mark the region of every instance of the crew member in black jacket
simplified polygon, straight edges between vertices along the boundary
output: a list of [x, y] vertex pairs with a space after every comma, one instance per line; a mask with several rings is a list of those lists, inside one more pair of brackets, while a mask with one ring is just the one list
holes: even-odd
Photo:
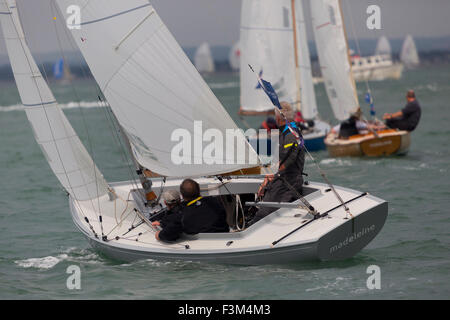
[[229, 227], [226, 221], [226, 213], [222, 204], [216, 199], [211, 197], [203, 198], [200, 194], [200, 188], [198, 183], [191, 179], [185, 179], [180, 186], [180, 191], [183, 197], [182, 211], [183, 213], [182, 219], [183, 227], [183, 232], [187, 234], [222, 232], [229, 232]]
[[407, 101], [406, 106], [402, 110], [395, 113], [390, 114], [388, 113], [384, 114], [383, 119], [386, 120], [386, 126], [392, 128], [396, 128], [401, 130], [412, 131], [416, 128], [419, 122], [421, 115], [421, 108], [416, 98], [414, 90], [409, 90], [406, 97]]

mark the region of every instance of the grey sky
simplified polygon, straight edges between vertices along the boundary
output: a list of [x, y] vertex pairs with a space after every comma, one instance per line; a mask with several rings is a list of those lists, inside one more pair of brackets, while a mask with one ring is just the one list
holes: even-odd
[[[404, 38], [407, 33], [411, 33], [415, 37], [437, 37], [450, 35], [450, 0], [342, 0], [344, 5], [344, 12], [349, 38], [353, 38], [353, 32], [356, 32], [358, 38], [377, 38], [383, 34], [391, 38]], [[206, 40], [212, 45], [224, 45], [228, 46], [235, 42], [239, 37], [240, 14], [241, 0], [150, 0], [179, 43], [183, 46], [196, 46]], [[58, 47], [53, 26], [52, 13], [50, 5], [51, 0], [17, 0], [24, 26], [32, 51], [40, 53], [58, 51]], [[377, 4], [381, 7], [382, 30], [368, 30], [366, 26], [367, 15], [366, 10], [369, 4]], [[310, 1], [315, 0], [306, 0], [306, 15], [307, 23], [311, 23], [308, 15]], [[5, 54], [4, 43], [0, 40], [0, 54]], [[310, 25], [308, 31], [308, 36], [312, 40], [312, 33]], [[68, 44], [63, 44], [63, 48], [68, 48]], [[353, 29], [350, 18], [353, 18]]]

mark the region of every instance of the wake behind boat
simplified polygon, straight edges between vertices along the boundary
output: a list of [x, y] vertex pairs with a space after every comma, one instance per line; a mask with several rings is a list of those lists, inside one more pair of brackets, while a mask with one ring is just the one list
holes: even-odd
[[[81, 0], [61, 0], [55, 1], [64, 15], [66, 6], [75, 4], [83, 8], [84, 23], [81, 29], [71, 29], [74, 38], [117, 119], [121, 134], [136, 165], [136, 172], [128, 182], [108, 183], [99, 170], [60, 108], [36, 64], [26, 43], [15, 0], [1, 0], [0, 5], [0, 21], [17, 86], [36, 139], [56, 176], [69, 195], [71, 212], [74, 222], [93, 247], [111, 257], [127, 261], [149, 258], [243, 264], [254, 264], [296, 262], [316, 259], [333, 260], [349, 258], [364, 248], [380, 231], [386, 219], [388, 210], [387, 203], [367, 193], [321, 183], [305, 183], [303, 194], [297, 201], [290, 203], [255, 202], [255, 196], [264, 176], [232, 176], [230, 172], [241, 172], [256, 167], [252, 162], [202, 165], [194, 155], [194, 163], [176, 163], [171, 159], [172, 133], [176, 130], [195, 134], [194, 121], [201, 120], [204, 128], [212, 128], [219, 132], [234, 128], [238, 133], [235, 138], [245, 147], [245, 153], [252, 159], [256, 154], [175, 40], [151, 5], [145, 0], [99, 0], [87, 3]], [[236, 205], [235, 215], [248, 212], [249, 207], [276, 207], [276, 211], [248, 227], [236, 232], [199, 234], [183, 238], [173, 243], [164, 243], [155, 239], [155, 228], [148, 222], [164, 209], [160, 197], [162, 190], [177, 189], [184, 177], [196, 177], [204, 197], [229, 197]], [[150, 170], [162, 178], [150, 178], [146, 176]], [[235, 149], [227, 150], [227, 157], [235, 154]]]

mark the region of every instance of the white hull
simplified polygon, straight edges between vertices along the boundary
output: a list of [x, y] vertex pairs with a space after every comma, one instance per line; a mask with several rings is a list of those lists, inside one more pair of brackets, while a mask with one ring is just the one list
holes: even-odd
[[352, 57], [352, 70], [355, 81], [380, 81], [388, 79], [392, 79], [397, 80], [401, 78], [404, 67], [402, 63], [394, 63], [389, 56], [384, 55], [365, 57]]
[[[201, 261], [232, 264], [273, 264], [314, 260], [334, 260], [350, 258], [366, 246], [380, 231], [387, 217], [387, 202], [372, 196], [356, 191], [340, 187], [335, 187], [345, 202], [349, 201], [348, 206], [354, 219], [346, 219], [345, 210], [327, 186], [319, 183], [310, 183], [306, 188], [310, 193], [305, 197], [321, 214], [330, 210], [329, 215], [313, 221], [304, 209], [280, 209], [241, 232], [227, 233], [203, 234], [192, 236], [185, 236], [175, 243], [168, 244], [157, 241], [154, 236], [154, 232], [147, 224], [142, 224], [124, 236], [132, 224], [139, 221], [133, 211], [135, 203], [129, 200], [128, 209], [122, 200], [110, 201], [107, 196], [92, 202], [76, 203], [71, 200], [71, 209], [73, 220], [77, 226], [88, 239], [92, 247], [112, 258], [125, 261], [131, 261], [141, 259], [151, 259]], [[209, 195], [228, 194], [227, 189], [234, 193], [254, 193], [262, 180], [260, 177], [250, 178], [240, 177], [228, 180], [226, 190], [217, 179], [209, 178], [198, 179], [205, 196]], [[118, 183], [113, 186], [118, 196], [125, 200], [132, 187], [131, 183]], [[113, 228], [106, 241], [101, 240], [97, 208], [99, 202], [102, 209], [103, 228], [106, 235]], [[165, 188], [178, 188], [181, 180], [168, 180]], [[83, 217], [88, 217], [90, 223], [99, 235], [97, 239]], [[304, 226], [278, 243], [273, 243], [303, 225]], [[126, 217], [119, 228], [115, 219], [120, 220], [120, 216]], [[155, 192], [159, 189], [157, 180], [154, 184]]]

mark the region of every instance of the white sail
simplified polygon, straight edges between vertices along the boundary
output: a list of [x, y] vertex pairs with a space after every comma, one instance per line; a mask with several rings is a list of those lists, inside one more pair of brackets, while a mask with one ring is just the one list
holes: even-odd
[[383, 36], [379, 38], [375, 51], [375, 55], [389, 55], [389, 57], [392, 53], [392, 51], [390, 43], [386, 36]]
[[210, 73], [214, 72], [215, 68], [214, 66], [214, 62], [209, 44], [205, 42], [205, 43], [201, 44], [197, 49], [194, 58], [194, 62], [195, 66], [199, 72], [204, 73]]
[[280, 99], [292, 103], [297, 101], [298, 86], [295, 71], [295, 55], [291, 4], [291, 0], [242, 0], [240, 41], [241, 47], [241, 66], [240, 70], [241, 90], [241, 112], [263, 112], [273, 110], [273, 106], [258, 84], [257, 75], [249, 69], [250, 64], [256, 72], [266, 80], [272, 83]]
[[53, 171], [66, 190], [75, 200], [87, 200], [99, 197], [107, 192], [107, 184], [62, 111], [57, 104], [53, 95], [37, 66], [26, 43], [24, 33], [20, 22], [15, 0], [0, 0], [0, 21], [11, 65], [22, 102], [25, 107], [26, 114], [31, 124], [36, 139]]
[[407, 35], [403, 43], [403, 44], [400, 55], [400, 59], [406, 67], [410, 68], [418, 66], [420, 62], [416, 46], [413, 38], [411, 35]]
[[295, 9], [297, 24], [297, 33], [298, 53], [300, 68], [301, 103], [301, 110], [304, 119], [315, 119], [318, 113], [312, 73], [310, 55], [306, 30], [306, 27], [303, 10], [303, 0], [296, 0], [295, 5]]
[[230, 50], [229, 57], [229, 62], [230, 66], [233, 71], [236, 71], [240, 69], [240, 54], [241, 56], [240, 46], [239, 42], [238, 42], [234, 44]]
[[319, 60], [327, 92], [335, 117], [340, 120], [348, 118], [350, 114], [359, 108], [359, 104], [356, 89], [349, 60], [349, 52], [339, 0], [315, 0], [311, 2], [311, 10], [315, 37]]
[[[136, 160], [144, 167], [164, 176], [196, 176], [218, 174], [254, 166], [257, 156], [241, 132], [237, 138], [238, 143], [224, 151], [225, 164], [209, 159], [202, 152], [204, 146], [210, 146], [211, 142], [204, 142], [202, 133], [209, 129], [217, 129], [213, 132], [224, 135], [227, 129], [236, 130], [237, 126], [190, 61], [153, 8], [147, 0], [98, 0], [94, 1], [76, 0], [57, 0], [56, 3], [64, 16], [69, 5], [78, 5], [81, 9], [81, 28], [70, 30], [93, 74], [130, 141]], [[175, 161], [173, 157], [179, 155], [178, 150], [182, 139], [178, 137], [181, 132], [188, 132], [193, 140], [187, 141], [181, 161]], [[240, 143], [244, 144], [246, 156], [241, 152], [237, 155], [248, 157], [241, 165], [236, 161], [228, 161], [235, 157]], [[211, 163], [205, 165], [206, 160]]]

